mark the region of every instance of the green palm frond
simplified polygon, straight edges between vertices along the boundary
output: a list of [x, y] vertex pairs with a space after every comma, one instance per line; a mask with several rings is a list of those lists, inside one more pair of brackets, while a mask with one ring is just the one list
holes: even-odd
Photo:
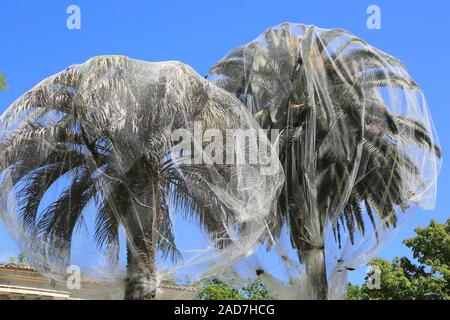
[[100, 248], [105, 248], [108, 257], [110, 261], [114, 264], [118, 262], [119, 256], [119, 229], [120, 223], [111, 205], [106, 199], [102, 199], [98, 205], [98, 212], [96, 218], [94, 239], [97, 244]]
[[204, 229], [219, 248], [226, 246], [230, 241], [224, 226], [231, 225], [233, 218], [232, 212], [224, 206], [211, 189], [207, 182], [207, 178], [210, 173], [208, 167], [203, 165], [179, 165], [177, 169], [167, 165], [162, 176], [169, 180], [168, 188], [172, 191], [170, 193], [171, 201], [183, 214], [187, 218], [193, 218], [196, 223]]
[[72, 179], [71, 183], [56, 201], [49, 205], [38, 219], [35, 226], [35, 234], [37, 242], [42, 246], [41, 252], [50, 260], [56, 259], [66, 264], [69, 258], [70, 250], [70, 246], [74, 231], [84, 225], [83, 211], [93, 198], [96, 191], [89, 172], [85, 171], [76, 176]]
[[156, 228], [158, 248], [162, 254], [163, 258], [170, 258], [171, 261], [176, 262], [180, 261], [183, 257], [177, 248], [175, 242], [175, 234], [174, 236], [172, 221], [170, 213], [168, 200], [166, 196], [166, 190], [160, 189], [160, 197], [161, 195], [159, 210], [157, 214], [157, 226]]
[[[380, 228], [388, 228], [396, 225], [398, 210], [406, 210], [414, 190], [405, 190], [404, 186], [413, 181], [418, 188], [424, 188], [420, 169], [401, 147], [415, 145], [440, 159], [442, 152], [433, 140], [431, 130], [418, 121], [392, 113], [380, 93], [380, 89], [421, 92], [419, 86], [409, 75], [403, 64], [397, 59], [375, 48], [344, 30], [323, 30], [310, 26], [285, 24], [268, 30], [256, 40], [238, 49], [238, 57], [231, 53], [212, 68], [213, 82], [221, 87], [223, 83], [214, 79], [227, 79], [226, 85], [232, 82], [240, 85], [224, 87], [245, 102], [267, 129], [273, 127], [274, 123], [261, 108], [275, 108], [279, 117], [276, 121], [283, 124], [280, 139], [280, 158], [286, 173], [285, 187], [279, 199], [279, 208], [282, 218], [273, 226], [276, 234], [281, 231], [281, 224], [289, 224], [293, 237], [294, 247], [300, 248], [300, 244], [294, 237], [303, 235], [302, 222], [309, 209], [304, 207], [306, 186], [301, 178], [308, 174], [308, 168], [304, 163], [309, 154], [304, 148], [313, 140], [316, 147], [314, 151], [316, 170], [314, 184], [318, 191], [315, 200], [324, 217], [335, 222], [334, 230], [336, 240], [341, 241], [341, 228], [346, 228], [352, 242], [356, 231], [365, 234], [363, 214], [367, 214], [378, 239]], [[350, 173], [353, 169], [353, 159], [361, 148], [360, 165], [353, 188], [338, 217], [327, 217], [331, 198], [339, 198], [339, 193], [349, 182]], [[303, 105], [300, 111], [293, 111], [288, 107], [292, 103]], [[314, 133], [308, 135], [307, 127], [314, 118]], [[313, 73], [311, 83], [307, 81], [305, 67]], [[326, 93], [319, 90], [321, 85], [327, 88]], [[233, 68], [225, 68], [229, 62]], [[301, 36], [296, 36], [300, 29]]]

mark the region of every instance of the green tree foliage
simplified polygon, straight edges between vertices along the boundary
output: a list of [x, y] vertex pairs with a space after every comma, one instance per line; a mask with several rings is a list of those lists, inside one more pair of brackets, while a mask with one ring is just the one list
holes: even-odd
[[26, 267], [30, 265], [28, 263], [27, 261], [24, 253], [22, 252], [20, 252], [17, 257], [18, 258], [12, 257], [11, 257], [8, 259], [8, 263], [11, 264], [15, 264], [17, 265]]
[[[405, 257], [399, 258], [395, 258], [392, 263], [382, 259], [373, 259], [369, 265], [378, 267], [381, 272], [381, 285], [380, 289], [371, 289], [365, 284], [361, 286], [355, 285], [350, 285], [347, 294], [347, 299], [352, 300], [357, 300], [380, 299], [387, 300], [391, 299], [398, 300], [450, 300], [450, 218], [446, 223], [440, 224], [435, 221], [431, 221], [430, 225], [425, 228], [417, 228], [415, 231], [417, 235], [413, 238], [405, 240], [404, 244], [412, 250], [414, 259], [418, 260], [416, 264]], [[372, 274], [368, 274], [367, 279]]]
[[248, 281], [240, 288], [236, 288], [221, 281], [216, 279], [210, 279], [201, 284], [201, 289], [195, 298], [197, 300], [275, 300], [276, 296], [271, 293], [260, 280], [252, 280]]
[[4, 75], [0, 73], [0, 90], [5, 90], [7, 87], [6, 83], [6, 79]]

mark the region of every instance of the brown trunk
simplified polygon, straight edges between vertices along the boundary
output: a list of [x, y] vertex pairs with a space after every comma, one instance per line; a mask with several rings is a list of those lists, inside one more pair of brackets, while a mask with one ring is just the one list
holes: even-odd
[[127, 244], [127, 275], [125, 293], [125, 300], [151, 300], [156, 298], [157, 283], [156, 278], [156, 271], [154, 259], [150, 254], [138, 253], [134, 253], [135, 249], [129, 248], [133, 245]]
[[302, 260], [305, 264], [306, 273], [311, 284], [311, 298], [317, 300], [328, 300], [328, 285], [326, 271], [325, 256], [324, 249], [314, 248], [304, 250], [302, 256]]
[[125, 300], [150, 300], [156, 297], [157, 284], [155, 260], [155, 249], [153, 239], [153, 225], [155, 201], [154, 200], [154, 191], [152, 187], [146, 187], [136, 191], [133, 195], [134, 199], [132, 207], [124, 219], [127, 236], [127, 275], [125, 293]]

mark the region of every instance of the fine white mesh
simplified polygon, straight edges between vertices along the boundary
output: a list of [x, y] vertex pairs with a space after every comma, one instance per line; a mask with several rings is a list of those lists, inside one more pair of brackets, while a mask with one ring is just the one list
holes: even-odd
[[[277, 142], [286, 177], [283, 191], [278, 202], [278, 215], [271, 227], [277, 243], [271, 256], [263, 255], [264, 260], [248, 261], [251, 270], [261, 264], [266, 264], [265, 277], [276, 276], [290, 283], [297, 282], [295, 291], [279, 286], [285, 297], [309, 298], [340, 297], [345, 290], [347, 272], [368, 261], [410, 212], [418, 206], [428, 209], [433, 208], [436, 194], [436, 181], [440, 166], [441, 153], [428, 108], [422, 91], [399, 60], [373, 47], [345, 30], [337, 29], [323, 29], [307, 25], [286, 23], [267, 30], [253, 41], [230, 51], [225, 57], [211, 68], [207, 77], [214, 84], [232, 93], [242, 101], [253, 114], [263, 128], [280, 130]], [[301, 286], [298, 282], [306, 272], [307, 278]], [[281, 268], [274, 268], [277, 259], [283, 262]], [[270, 266], [263, 261], [273, 261]]]
[[[71, 264], [79, 265], [86, 276], [91, 276], [114, 282], [118, 287], [112, 298], [120, 297], [124, 289], [127, 298], [150, 298], [159, 282], [183, 272], [189, 273], [189, 280], [199, 279], [207, 268], [210, 272], [218, 272], [246, 254], [269, 234], [268, 223], [284, 179], [283, 171], [276, 152], [251, 114], [234, 96], [210, 83], [186, 65], [178, 62], [151, 63], [117, 56], [94, 57], [82, 65], [75, 65], [43, 81], [16, 101], [0, 118], [3, 129], [0, 142], [1, 217], [25, 254], [29, 263], [50, 278], [64, 282], [67, 277], [66, 267]], [[120, 246], [126, 246], [126, 275], [120, 265]], [[176, 233], [172, 223], [177, 219], [179, 226]], [[177, 234], [187, 240], [177, 241]]]
[[[399, 60], [375, 48], [344, 30], [329, 30], [305, 25], [287, 23], [267, 30], [255, 40], [234, 50], [212, 67], [205, 80], [188, 66], [178, 62], [151, 63], [117, 56], [96, 57], [80, 65], [75, 65], [43, 81], [16, 101], [0, 118], [0, 216], [31, 264], [49, 278], [65, 283], [68, 265], [79, 265], [84, 274], [111, 282], [110, 298], [152, 298], [159, 283], [174, 278], [190, 282], [211, 276], [239, 284], [243, 277], [258, 276], [281, 298], [341, 298], [345, 290], [347, 272], [368, 261], [418, 206], [428, 209], [434, 207], [437, 178], [441, 163], [441, 151], [423, 93]], [[106, 290], [101, 285], [90, 287], [94, 291]]]

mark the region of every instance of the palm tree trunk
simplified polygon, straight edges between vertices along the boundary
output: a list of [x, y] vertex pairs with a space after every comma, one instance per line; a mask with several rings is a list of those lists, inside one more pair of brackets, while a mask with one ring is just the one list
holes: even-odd
[[323, 248], [307, 248], [302, 253], [302, 260], [305, 265], [306, 273], [311, 285], [311, 298], [315, 300], [328, 300], [328, 284], [326, 272], [325, 253]]
[[151, 300], [156, 298], [157, 283], [156, 278], [156, 272], [154, 254], [150, 253], [146, 254], [141, 251], [140, 253], [136, 253], [133, 245], [128, 242], [127, 245], [127, 275], [125, 293], [125, 300]]
[[125, 225], [127, 236], [127, 275], [125, 293], [125, 300], [150, 300], [156, 297], [157, 284], [155, 260], [155, 250], [153, 238], [153, 226], [154, 208], [155, 204], [153, 188], [147, 187], [137, 191], [133, 194], [134, 198], [134, 204], [126, 216], [125, 221]]

